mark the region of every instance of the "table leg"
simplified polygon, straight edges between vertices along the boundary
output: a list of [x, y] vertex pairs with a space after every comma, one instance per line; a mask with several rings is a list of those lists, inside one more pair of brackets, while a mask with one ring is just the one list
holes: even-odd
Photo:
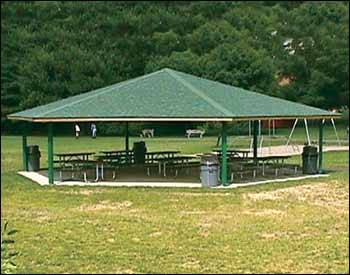
[[101, 179], [104, 180], [104, 167], [102, 162], [101, 167]]
[[96, 163], [96, 177], [95, 182], [97, 182], [99, 177], [99, 174], [98, 163]]
[[87, 177], [87, 173], [85, 172], [83, 172], [84, 180], [84, 182], [88, 182]]
[[262, 175], [265, 176], [265, 163], [263, 160], [262, 167]]

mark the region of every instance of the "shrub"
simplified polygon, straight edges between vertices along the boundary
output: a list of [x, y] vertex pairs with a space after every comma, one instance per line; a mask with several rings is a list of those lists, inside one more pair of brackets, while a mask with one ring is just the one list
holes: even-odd
[[17, 234], [17, 230], [11, 229], [13, 230], [8, 230], [8, 222], [6, 221], [4, 225], [1, 229], [1, 274], [8, 274], [13, 273], [16, 268], [16, 264], [13, 262], [14, 258], [18, 255], [18, 253], [12, 250], [10, 246], [10, 245], [14, 244], [14, 239], [13, 241], [12, 237], [16, 232]]

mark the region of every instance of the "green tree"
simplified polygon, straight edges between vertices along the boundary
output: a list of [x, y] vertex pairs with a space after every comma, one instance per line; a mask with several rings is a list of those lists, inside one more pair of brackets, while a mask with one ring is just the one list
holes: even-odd
[[[241, 1], [217, 2], [192, 1], [184, 2], [107, 1], [86, 3], [77, 1], [18, 1], [14, 2], [1, 2], [1, 97], [2, 117], [12, 112], [42, 104], [142, 75], [155, 70], [167, 67], [260, 92], [325, 108], [331, 108], [349, 105], [349, 2], [317, 2], [301, 1], [245, 2]], [[291, 78], [291, 84], [278, 87], [278, 78]]]

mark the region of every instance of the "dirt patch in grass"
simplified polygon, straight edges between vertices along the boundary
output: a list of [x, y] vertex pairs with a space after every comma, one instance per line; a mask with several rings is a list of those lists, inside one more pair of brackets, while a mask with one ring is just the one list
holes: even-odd
[[190, 258], [189, 260], [182, 264], [183, 267], [187, 269], [199, 269], [201, 265], [199, 260], [198, 260], [194, 258]]
[[284, 216], [286, 213], [283, 211], [272, 209], [262, 209], [257, 211], [253, 211], [247, 210], [248, 211], [243, 211], [243, 214], [258, 216]]
[[281, 195], [276, 193], [275, 191], [271, 191], [271, 192], [251, 193], [250, 193], [243, 195], [244, 197], [244, 199], [250, 199], [255, 201], [260, 200], [280, 200], [284, 199]]
[[174, 192], [176, 193], [171, 193], [172, 196], [176, 196], [180, 197], [184, 196], [185, 197], [206, 197], [204, 196], [211, 197], [222, 197], [233, 196], [236, 194], [230, 193], [198, 193], [194, 193], [178, 192]]
[[109, 192], [105, 190], [95, 189], [96, 190], [83, 189], [79, 190], [81, 189], [75, 190], [77, 189], [69, 190], [52, 189], [50, 190], [42, 190], [41, 192], [47, 193], [48, 192], [58, 193], [62, 194], [71, 195], [80, 195], [89, 196], [95, 194], [104, 193]]
[[280, 237], [279, 234], [275, 233], [261, 233], [260, 236], [265, 239], [276, 239]]
[[163, 233], [159, 231], [158, 232], [154, 232], [149, 235], [151, 237], [158, 237], [162, 235]]
[[309, 238], [315, 238], [321, 235], [319, 234], [321, 233], [315, 231], [308, 233], [302, 233], [290, 231], [280, 232], [276, 231], [278, 232], [264, 232], [259, 234], [262, 238], [267, 239], [275, 239], [288, 238], [286, 239], [292, 238], [295, 240], [297, 240]]
[[111, 210], [124, 210], [129, 208], [132, 204], [133, 203], [129, 201], [117, 202], [112, 202], [108, 200], [105, 200], [95, 204], [85, 204], [81, 205], [78, 209], [80, 211], [92, 211]]
[[116, 268], [118, 269], [114, 269], [112, 273], [115, 274], [137, 274], [137, 272], [135, 272], [131, 269], [127, 269], [123, 270]]
[[207, 213], [206, 211], [181, 211], [180, 214], [183, 215], [203, 215]]
[[101, 190], [71, 190], [73, 191], [65, 192], [63, 193], [70, 194], [76, 194], [88, 196], [93, 195], [91, 194], [103, 193], [103, 191]]
[[46, 223], [51, 220], [55, 220], [57, 217], [51, 212], [45, 209], [39, 209], [28, 208], [19, 210], [17, 211], [21, 214], [19, 214], [22, 219], [27, 220], [33, 221], [39, 223]]
[[52, 219], [52, 218], [49, 211], [43, 210], [36, 210], [38, 211], [33, 211], [31, 214], [31, 218], [37, 222], [42, 223], [46, 222]]
[[348, 188], [345, 193], [343, 188], [339, 188], [337, 181], [326, 183], [323, 182], [297, 186], [272, 191], [256, 193], [249, 193], [243, 196], [245, 199], [249, 199], [254, 201], [261, 200], [277, 200], [298, 201], [305, 202], [311, 204], [328, 208], [331, 208], [338, 213], [344, 213], [349, 212], [349, 192]]

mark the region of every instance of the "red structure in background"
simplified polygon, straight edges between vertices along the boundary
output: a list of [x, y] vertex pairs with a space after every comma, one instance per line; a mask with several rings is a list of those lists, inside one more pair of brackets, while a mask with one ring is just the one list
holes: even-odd
[[[270, 124], [270, 128], [272, 129], [274, 124], [275, 129], [280, 128], [292, 128], [295, 121], [295, 119], [291, 120], [274, 120], [274, 123], [271, 119]], [[297, 77], [290, 75], [291, 76], [287, 76], [277, 75], [277, 81], [279, 86], [283, 86], [290, 85], [296, 78]], [[267, 129], [269, 128], [269, 122], [268, 120], [264, 120], [263, 122], [262, 120], [262, 128]]]
[[[292, 120], [274, 120], [274, 123], [271, 119], [270, 122], [270, 127], [272, 130], [273, 126], [273, 122], [275, 126], [275, 128], [292, 128], [295, 121], [294, 119]], [[267, 129], [268, 129], [269, 125], [269, 121], [267, 120], [262, 120], [262, 128]]]

